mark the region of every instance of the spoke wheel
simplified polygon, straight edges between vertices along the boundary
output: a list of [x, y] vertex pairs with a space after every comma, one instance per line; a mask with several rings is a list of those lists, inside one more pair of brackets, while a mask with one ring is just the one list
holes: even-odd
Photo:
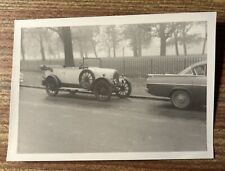
[[110, 100], [112, 92], [112, 89], [110, 85], [106, 81], [102, 80], [98, 82], [97, 82], [94, 88], [94, 93], [97, 99], [97, 100], [102, 101], [106, 101]]
[[191, 99], [189, 93], [185, 92], [187, 91], [179, 90], [177, 90], [173, 92], [171, 98], [172, 104], [176, 107], [180, 109], [184, 109], [189, 107], [191, 103]]
[[116, 95], [121, 98], [124, 98], [130, 96], [132, 88], [131, 89], [131, 85], [129, 81], [125, 79], [122, 79], [122, 81], [121, 79], [116, 87]]
[[46, 82], [46, 91], [49, 96], [56, 96], [58, 94], [59, 90], [59, 88], [56, 82], [53, 78], [49, 78]]
[[91, 86], [93, 83], [95, 79], [94, 74], [89, 70], [86, 70], [82, 71], [79, 77], [79, 83], [82, 88], [89, 89], [91, 88]]

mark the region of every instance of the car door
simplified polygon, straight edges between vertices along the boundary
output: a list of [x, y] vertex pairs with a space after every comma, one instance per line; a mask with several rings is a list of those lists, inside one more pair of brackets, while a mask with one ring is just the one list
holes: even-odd
[[64, 68], [64, 79], [63, 77], [64, 83], [70, 84], [74, 84], [78, 85], [79, 83], [79, 78], [80, 72], [83, 70], [78, 68], [80, 67], [66, 67], [68, 68]]

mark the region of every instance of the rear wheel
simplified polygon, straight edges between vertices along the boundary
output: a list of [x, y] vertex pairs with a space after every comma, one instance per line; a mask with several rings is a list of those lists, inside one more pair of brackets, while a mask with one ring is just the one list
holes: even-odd
[[173, 92], [171, 96], [171, 100], [173, 105], [177, 108], [182, 109], [184, 109], [189, 107], [191, 103], [191, 98], [189, 94], [189, 93], [183, 90], [177, 90]]
[[111, 85], [104, 80], [101, 80], [97, 82], [94, 87], [94, 91], [93, 89], [95, 95], [97, 99], [97, 100], [102, 101], [106, 101], [110, 100], [112, 93], [112, 89]]
[[95, 77], [93, 73], [94, 72], [90, 72], [92, 71], [85, 69], [87, 70], [83, 70], [80, 75], [79, 78], [79, 83], [81, 87], [86, 89], [90, 89], [95, 79]]
[[47, 79], [46, 82], [46, 91], [49, 96], [56, 96], [58, 94], [59, 90], [59, 86], [57, 82], [54, 78], [51, 77]]

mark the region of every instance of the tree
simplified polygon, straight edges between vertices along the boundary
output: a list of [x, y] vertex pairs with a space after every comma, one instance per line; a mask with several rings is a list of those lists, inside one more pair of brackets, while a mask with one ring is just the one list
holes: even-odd
[[190, 22], [179, 22], [177, 23], [173, 23], [175, 29], [171, 38], [169, 38], [167, 42], [168, 46], [174, 46], [175, 48], [176, 55], [179, 55], [179, 46], [180, 44], [183, 48], [184, 55], [187, 55], [187, 47], [189, 44], [193, 44], [192, 45], [201, 43], [203, 40], [203, 47], [202, 51], [204, 54], [205, 45], [204, 41], [205, 43], [207, 36], [207, 34], [204, 39], [200, 33], [190, 33], [189, 31], [193, 26], [194, 24], [199, 25], [203, 24], [201, 23], [203, 22], [194, 22], [196, 23]]
[[40, 51], [41, 53], [42, 61], [45, 61], [46, 59], [46, 57], [43, 43], [43, 36], [41, 32], [39, 32], [39, 37], [40, 41], [39, 39], [40, 45]]
[[67, 67], [73, 67], [75, 66], [73, 52], [72, 39], [71, 28], [69, 27], [61, 27], [57, 28], [49, 28], [49, 30], [56, 32], [62, 41], [64, 49], [64, 66]]
[[95, 39], [96, 33], [97, 35], [99, 31], [99, 27], [97, 26], [82, 26], [80, 27], [72, 27], [72, 31], [73, 45], [75, 45], [75, 47], [80, 53], [81, 58], [90, 56], [89, 55], [89, 53], [93, 53], [96, 58], [98, 57], [97, 51], [96, 48], [97, 42]]
[[166, 56], [166, 53], [167, 41], [173, 34], [175, 29], [174, 25], [171, 23], [159, 23], [154, 25], [152, 31], [153, 29], [153, 35], [157, 37], [159, 37], [160, 41], [160, 56]]
[[176, 55], [178, 56], [179, 54], [178, 39], [178, 32], [176, 29], [174, 32], [174, 42]]
[[75, 66], [74, 62], [73, 49], [72, 44], [71, 31], [70, 27], [62, 27], [58, 30], [60, 30], [61, 34], [62, 41], [64, 46], [64, 56], [65, 54], [64, 66], [69, 67], [73, 67]]
[[134, 58], [135, 57], [141, 57], [142, 55], [142, 49], [150, 44], [152, 36], [151, 32], [152, 28], [152, 25], [150, 24], [137, 24], [133, 25], [133, 24], [131, 25], [125, 25], [124, 28], [123, 32], [124, 38], [129, 40], [130, 42], [129, 44], [132, 49]]
[[204, 24], [205, 30], [205, 35], [203, 43], [202, 54], [205, 54], [206, 45], [207, 41], [207, 23], [206, 22], [202, 23]]
[[187, 45], [188, 35], [187, 35], [190, 29], [192, 28], [193, 24], [192, 22], [182, 22], [177, 24], [177, 28], [180, 32], [181, 36], [181, 39], [183, 46], [184, 55], [187, 55]]
[[115, 59], [116, 55], [116, 52], [117, 44], [119, 41], [118, 42], [118, 37], [117, 33], [115, 29], [115, 25], [111, 25], [113, 26], [110, 26], [107, 28], [108, 34], [110, 37], [112, 44], [113, 52], [113, 56]]
[[[41, 54], [41, 57], [44, 62], [46, 58], [45, 52], [45, 48], [44, 42], [48, 42], [45, 40], [49, 37], [48, 36], [46, 33], [46, 29], [44, 28], [31, 28], [29, 29], [22, 29], [21, 32], [21, 51], [22, 59], [25, 60], [25, 50], [26, 48], [26, 52], [30, 57], [29, 53], [32, 53], [31, 57], [33, 58], [34, 55], [36, 50], [37, 50], [38, 54]], [[34, 46], [35, 44], [35, 48]], [[37, 48], [38, 47], [40, 48]]]
[[113, 57], [115, 57], [117, 56], [116, 52], [120, 41], [121, 41], [120, 28], [118, 26], [112, 25], [106, 26], [101, 26], [99, 29], [98, 35], [96, 35], [96, 40], [99, 44], [101, 48], [101, 50], [106, 49], [107, 49], [108, 57], [111, 57], [111, 48], [112, 50]]
[[25, 30], [23, 29], [21, 29], [21, 52], [22, 60], [25, 60], [25, 54], [24, 43], [24, 39], [25, 33], [24, 35]]

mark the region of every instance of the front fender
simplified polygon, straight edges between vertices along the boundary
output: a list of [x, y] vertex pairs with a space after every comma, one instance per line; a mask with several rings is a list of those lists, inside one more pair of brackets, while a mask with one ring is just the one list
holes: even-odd
[[119, 79], [120, 80], [124, 79], [128, 81], [130, 83], [131, 83], [130, 79], [129, 79], [125, 76], [120, 76]]
[[101, 78], [97, 78], [93, 83], [91, 87], [91, 90], [93, 90], [97, 82], [101, 81], [102, 80], [103, 80], [109, 84], [109, 86], [113, 87], [113, 83], [110, 79], [102, 77]]

